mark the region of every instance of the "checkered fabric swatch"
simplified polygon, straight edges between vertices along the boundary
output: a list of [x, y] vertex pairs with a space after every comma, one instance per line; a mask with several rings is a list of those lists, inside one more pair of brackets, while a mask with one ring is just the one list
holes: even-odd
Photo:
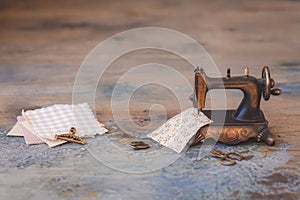
[[23, 112], [23, 116], [31, 123], [35, 133], [40, 137], [48, 139], [55, 140], [55, 134], [68, 134], [71, 127], [75, 127], [77, 130], [77, 134], [81, 137], [92, 137], [99, 133], [101, 135], [108, 131], [105, 129], [103, 124], [99, 123], [93, 114], [87, 103], [82, 104], [75, 105], [59, 104], [44, 108], [33, 110]]
[[21, 116], [18, 116], [17, 118], [18, 122], [18, 126], [21, 128], [26, 144], [30, 145], [34, 144], [38, 144], [45, 143], [36, 135], [35, 135], [33, 130], [32, 129], [31, 125], [27, 122], [25, 118]]
[[177, 153], [181, 153], [191, 139], [197, 132], [200, 128], [213, 122], [206, 115], [201, 112], [198, 114], [197, 108], [190, 108], [186, 110], [170, 119], [160, 127], [149, 134], [147, 136], [151, 138], [161, 144], [177, 152]]

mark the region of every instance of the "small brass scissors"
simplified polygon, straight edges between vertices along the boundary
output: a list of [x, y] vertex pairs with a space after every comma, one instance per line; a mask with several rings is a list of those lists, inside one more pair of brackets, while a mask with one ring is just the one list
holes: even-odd
[[210, 152], [210, 155], [214, 157], [220, 158], [220, 164], [227, 166], [232, 166], [236, 164], [236, 160], [240, 161], [244, 159], [244, 156], [241, 154], [237, 152], [224, 153], [218, 150], [214, 150]]
[[86, 144], [86, 142], [77, 135], [76, 134], [77, 131], [75, 127], [71, 127], [69, 131], [69, 134], [61, 134], [59, 135], [55, 134], [55, 138], [58, 139], [64, 140], [66, 141], [73, 142], [81, 144]]

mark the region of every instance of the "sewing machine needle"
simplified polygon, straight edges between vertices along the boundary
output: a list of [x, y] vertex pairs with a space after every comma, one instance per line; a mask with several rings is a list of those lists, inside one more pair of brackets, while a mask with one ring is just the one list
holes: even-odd
[[198, 108], [198, 116], [202, 110], [203, 109]]

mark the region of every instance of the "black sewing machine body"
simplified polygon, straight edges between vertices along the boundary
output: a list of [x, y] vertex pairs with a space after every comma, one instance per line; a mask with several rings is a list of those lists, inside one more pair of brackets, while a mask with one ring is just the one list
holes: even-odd
[[[269, 145], [274, 145], [274, 140], [268, 129], [268, 122], [265, 118], [260, 106], [260, 101], [263, 94], [264, 100], [269, 100], [271, 94], [274, 95], [281, 95], [281, 89], [272, 89], [275, 85], [275, 81], [270, 76], [270, 72], [268, 67], [264, 67], [262, 71], [262, 78], [258, 79], [252, 76], [249, 76], [249, 69], [246, 67], [245, 75], [241, 76], [231, 77], [229, 68], [227, 71], [227, 76], [222, 78], [211, 78], [206, 75], [203, 69], [196, 68], [195, 73], [195, 94], [193, 100], [195, 106], [213, 120], [214, 122], [208, 126], [201, 128], [195, 138], [193, 144], [202, 141], [206, 138], [210, 138], [228, 144], [236, 144], [242, 141], [246, 141], [250, 138], [255, 138], [259, 141], [263, 140]], [[240, 104], [236, 110], [202, 110], [205, 106], [206, 94], [211, 89], [238, 89], [243, 92], [244, 96]]]

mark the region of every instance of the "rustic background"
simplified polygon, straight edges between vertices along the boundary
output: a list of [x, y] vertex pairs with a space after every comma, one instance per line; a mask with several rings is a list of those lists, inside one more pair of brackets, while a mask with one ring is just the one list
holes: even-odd
[[[269, 102], [262, 102], [262, 106], [276, 139], [275, 147], [259, 146], [259, 151], [265, 156], [284, 150], [288, 154], [288, 159], [275, 168], [267, 175], [255, 175], [255, 171], [247, 171], [246, 177], [259, 176], [258, 181], [254, 182], [268, 187], [268, 191], [262, 191], [258, 188], [233, 190], [229, 186], [219, 185], [214, 191], [221, 191], [228, 186], [229, 197], [238, 198], [299, 198], [299, 171], [300, 157], [299, 140], [300, 128], [299, 124], [300, 108], [299, 95], [300, 81], [300, 2], [295, 0], [242, 1], [238, 0], [224, 1], [179, 1], [175, 0], [149, 1], [86, 1], [80, 0], [68, 1], [2, 0], [0, 4], [0, 96], [0, 125], [1, 131], [0, 143], [2, 151], [0, 184], [3, 197], [13, 192], [17, 200], [23, 193], [30, 194], [35, 185], [39, 185], [41, 177], [34, 172], [33, 187], [28, 186], [25, 178], [18, 182], [21, 171], [36, 165], [42, 168], [49, 161], [49, 168], [62, 161], [58, 156], [62, 149], [50, 150], [43, 146], [43, 156], [37, 153], [42, 149], [21, 145], [24, 141], [14, 138], [8, 138], [4, 135], [14, 124], [22, 109], [31, 109], [59, 103], [72, 103], [72, 89], [76, 73], [83, 60], [96, 45], [114, 34], [133, 28], [149, 26], [169, 28], [179, 31], [192, 37], [205, 47], [224, 75], [227, 67], [232, 67], [232, 74], [241, 74], [245, 66], [250, 67], [250, 73], [256, 76], [260, 76], [262, 65], [270, 64], [271, 74], [284, 93], [278, 97], [272, 97]], [[138, 184], [129, 186], [111, 183], [106, 186], [96, 187], [99, 182], [86, 176], [85, 181], [74, 178], [62, 178], [71, 189], [65, 191], [56, 187], [59, 181], [54, 172], [49, 174], [45, 188], [61, 198], [112, 198], [122, 194], [133, 199], [135, 193], [151, 198], [175, 198], [170, 194], [169, 196], [159, 189], [149, 189], [144, 193], [137, 190]], [[106, 91], [113, 89], [114, 81], [126, 70], [126, 66], [154, 61], [146, 50], [112, 64], [110, 75], [105, 78]], [[198, 198], [190, 195], [196, 191], [208, 192], [205, 187], [199, 188], [190, 181], [186, 187], [176, 186], [176, 179], [168, 187], [175, 190], [166, 190], [185, 199]], [[98, 119], [105, 123], [111, 119], [109, 100], [99, 91], [97, 95], [98, 103], [96, 109]], [[183, 62], [170, 55], [151, 52], [165, 60], [168, 65], [180, 66]], [[142, 106], [133, 106], [131, 113], [136, 119], [148, 117], [143, 110], [149, 109]], [[172, 107], [172, 100], [167, 110], [170, 117], [178, 112], [178, 107]], [[122, 180], [123, 175], [109, 172], [117, 182]], [[155, 184], [160, 179], [147, 175], [149, 183]], [[235, 106], [241, 97], [238, 95], [233, 97], [231, 104]], [[74, 146], [67, 146], [63, 150], [69, 153]], [[183, 73], [191, 73], [183, 68]], [[17, 187], [25, 189], [18, 192]], [[78, 155], [87, 156], [87, 152]], [[138, 62], [131, 61], [138, 57]], [[251, 178], [244, 181], [251, 183]], [[96, 176], [102, 177], [100, 171]], [[188, 81], [192, 82], [192, 74]], [[286, 159], [275, 157], [281, 161]], [[164, 172], [156, 176], [164, 176]], [[218, 198], [223, 198], [220, 193]], [[70, 154], [64, 154], [65, 158]]]

